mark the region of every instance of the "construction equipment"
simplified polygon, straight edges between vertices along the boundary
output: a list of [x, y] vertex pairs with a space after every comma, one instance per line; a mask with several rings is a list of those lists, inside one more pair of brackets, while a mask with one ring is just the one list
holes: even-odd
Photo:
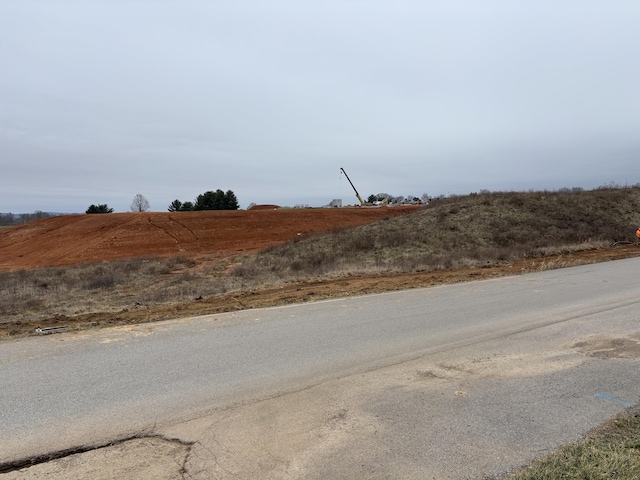
[[357, 190], [351, 181], [345, 170], [341, 167], [340, 169], [347, 179], [352, 187], [356, 195], [356, 196], [360, 202], [361, 205], [364, 205], [365, 203], [361, 197]]

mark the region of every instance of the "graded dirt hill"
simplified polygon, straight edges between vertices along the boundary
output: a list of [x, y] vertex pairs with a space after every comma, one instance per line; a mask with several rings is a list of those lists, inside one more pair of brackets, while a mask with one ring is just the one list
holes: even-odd
[[[143, 256], [186, 257], [195, 260], [193, 270], [207, 263], [228, 265], [236, 255], [254, 253], [269, 246], [327, 231], [375, 222], [391, 216], [413, 213], [418, 207], [382, 207], [378, 208], [305, 209], [259, 209], [247, 211], [223, 211], [164, 213], [120, 213], [89, 215], [71, 215], [38, 220], [21, 226], [0, 229], [0, 273], [21, 270], [35, 270], [45, 267], [99, 262]], [[0, 340], [18, 336], [37, 334], [39, 327], [64, 327], [68, 333], [110, 326], [144, 323], [167, 319], [294, 303], [301, 303], [323, 299], [455, 283], [523, 273], [539, 270], [640, 256], [638, 245], [630, 244], [567, 253], [541, 258], [526, 258], [496, 263], [480, 267], [407, 273], [357, 274], [338, 278], [319, 278], [250, 290], [236, 291], [175, 303], [144, 305], [136, 304], [115, 310], [102, 305], [89, 313], [22, 316], [17, 319], [0, 319]]]
[[317, 233], [375, 222], [387, 217], [406, 214], [415, 211], [417, 207], [286, 209], [277, 208], [230, 211], [114, 213], [110, 214], [70, 215], [42, 219], [17, 227], [0, 230], [0, 271], [7, 271], [97, 262], [148, 255], [198, 257], [204, 256], [221, 258], [242, 253], [252, 253], [272, 245]]

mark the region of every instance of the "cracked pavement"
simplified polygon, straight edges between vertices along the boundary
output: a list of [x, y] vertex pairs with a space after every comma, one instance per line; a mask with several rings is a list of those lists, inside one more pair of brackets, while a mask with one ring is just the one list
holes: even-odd
[[54, 478], [64, 480], [82, 478], [102, 479], [127, 478], [150, 479], [323, 479], [330, 478], [477, 479], [506, 472], [563, 443], [577, 439], [590, 428], [625, 409], [623, 405], [596, 397], [593, 392], [620, 394], [621, 383], [634, 384], [634, 394], [624, 397], [637, 403], [640, 392], [640, 332], [629, 330], [625, 336], [606, 339], [604, 335], [576, 334], [576, 324], [548, 326], [543, 339], [537, 331], [516, 334], [507, 339], [476, 344], [337, 379], [268, 399], [221, 410], [192, 420], [158, 427], [153, 433], [0, 475], [1, 480]]
[[[507, 472], [585, 434], [588, 430], [637, 403], [640, 396], [640, 339], [635, 274], [639, 260], [632, 260], [438, 289], [416, 291], [272, 310], [246, 312], [247, 318], [213, 322], [208, 318], [166, 323], [151, 332], [148, 327], [130, 330], [116, 329], [84, 334], [95, 343], [89, 353], [113, 351], [119, 363], [124, 352], [129, 351], [155, 364], [149, 345], [178, 338], [191, 348], [192, 358], [201, 359], [196, 342], [202, 340], [205, 352], [216, 352], [236, 338], [230, 363], [209, 359], [204, 372], [211, 377], [213, 365], [217, 366], [215, 389], [208, 391], [210, 410], [163, 419], [153, 405], [147, 407], [148, 420], [125, 436], [100, 443], [100, 448], [80, 447], [51, 455], [56, 459], [31, 466], [27, 463], [5, 464], [0, 480], [54, 478], [63, 480], [80, 478], [261, 479], [478, 479]], [[362, 354], [393, 346], [400, 323], [390, 323], [380, 309], [387, 308], [401, 319], [400, 306], [426, 300], [431, 315], [444, 304], [442, 330], [453, 337], [436, 336], [436, 323], [431, 321], [423, 339], [415, 336], [425, 325], [418, 321], [409, 341], [432, 342], [434, 347], [407, 355], [384, 356], [384, 362], [367, 357], [366, 368], [345, 368], [349, 357], [341, 358], [338, 374], [315, 374], [311, 381], [288, 383], [286, 388], [268, 390], [273, 372], [299, 372], [304, 361], [313, 357], [312, 346], [324, 353], [343, 344], [352, 356], [358, 341], [366, 341]], [[244, 371], [259, 379], [254, 395], [243, 401], [214, 400], [226, 378], [234, 384]], [[6, 344], [0, 358], [9, 371], [15, 356], [28, 345], [39, 346], [40, 339], [27, 339]], [[499, 304], [498, 313], [489, 324], [491, 334], [459, 332], [466, 319], [473, 328]], [[79, 344], [61, 339], [56, 344], [55, 356], [43, 357], [47, 362], [68, 356]], [[370, 313], [356, 319], [355, 313], [371, 307], [381, 319], [382, 332], [363, 339], [372, 330]], [[259, 342], [246, 358], [239, 355], [239, 349], [253, 332]], [[267, 346], [275, 346], [279, 337], [283, 343], [275, 349], [274, 365], [265, 365]], [[524, 302], [532, 306], [529, 321], [521, 323], [522, 315], [517, 308]], [[351, 319], [357, 335], [336, 338], [336, 331], [344, 335]], [[202, 339], [208, 335], [220, 342], [213, 348]], [[299, 327], [302, 337], [281, 338]], [[162, 355], [167, 356], [170, 343], [160, 343]], [[324, 307], [335, 307], [333, 317], [326, 317]], [[465, 298], [471, 301], [472, 311], [461, 308]], [[563, 299], [559, 306], [551, 307], [550, 298]], [[308, 334], [328, 330], [328, 337], [312, 336]], [[112, 420], [106, 416], [101, 428], [108, 428]], [[109, 435], [102, 430], [92, 432], [93, 437]], [[57, 445], [67, 432], [61, 427]], [[262, 364], [248, 364], [257, 355]], [[524, 300], [512, 296], [524, 291]], [[168, 378], [166, 368], [158, 378]], [[413, 311], [404, 321], [408, 327]], [[579, 291], [585, 298], [571, 297]]]
[[157, 436], [150, 436], [125, 440], [113, 444], [76, 453], [71, 453], [56, 459], [30, 466], [24, 466], [0, 476], [4, 479], [18, 479], [25, 480], [46, 478], [67, 479], [90, 478], [96, 480], [123, 478], [132, 478], [170, 480], [183, 478], [186, 471], [185, 467], [191, 448], [190, 444]]

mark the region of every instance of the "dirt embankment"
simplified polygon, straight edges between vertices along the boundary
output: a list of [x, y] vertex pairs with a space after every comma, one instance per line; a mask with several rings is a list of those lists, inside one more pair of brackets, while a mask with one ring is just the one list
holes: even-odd
[[17, 227], [0, 230], [0, 271], [6, 271], [97, 262], [148, 255], [198, 257], [204, 255], [221, 258], [242, 253], [253, 253], [272, 245], [317, 233], [375, 222], [383, 218], [415, 212], [416, 206], [374, 208], [262, 209], [227, 211], [128, 213], [59, 216], [36, 221]]
[[[253, 212], [205, 212], [86, 215], [47, 219], [0, 232], [0, 270], [29, 269], [148, 255], [228, 258], [239, 253], [248, 253], [298, 237], [333, 229], [373, 222], [388, 216], [409, 213], [416, 208], [392, 208], [350, 209], [260, 210]], [[0, 323], [0, 338], [34, 334], [36, 328], [64, 326], [71, 332], [95, 327], [143, 323], [180, 317], [219, 313], [237, 310], [313, 301], [323, 299], [447, 284], [512, 275], [553, 268], [640, 256], [639, 245], [621, 245], [606, 249], [590, 250], [546, 258], [526, 259], [481, 268], [393, 275], [359, 275], [335, 279], [308, 281], [276, 287], [214, 296], [184, 303], [149, 307], [142, 306], [117, 312], [97, 312], [70, 317], [60, 315], [46, 319]]]

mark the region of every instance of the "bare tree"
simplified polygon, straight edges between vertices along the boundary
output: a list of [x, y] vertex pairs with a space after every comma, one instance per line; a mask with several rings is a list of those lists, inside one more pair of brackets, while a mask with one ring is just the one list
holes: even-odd
[[133, 212], [144, 212], [149, 210], [150, 206], [149, 202], [144, 196], [140, 194], [136, 194], [133, 199], [130, 209]]

